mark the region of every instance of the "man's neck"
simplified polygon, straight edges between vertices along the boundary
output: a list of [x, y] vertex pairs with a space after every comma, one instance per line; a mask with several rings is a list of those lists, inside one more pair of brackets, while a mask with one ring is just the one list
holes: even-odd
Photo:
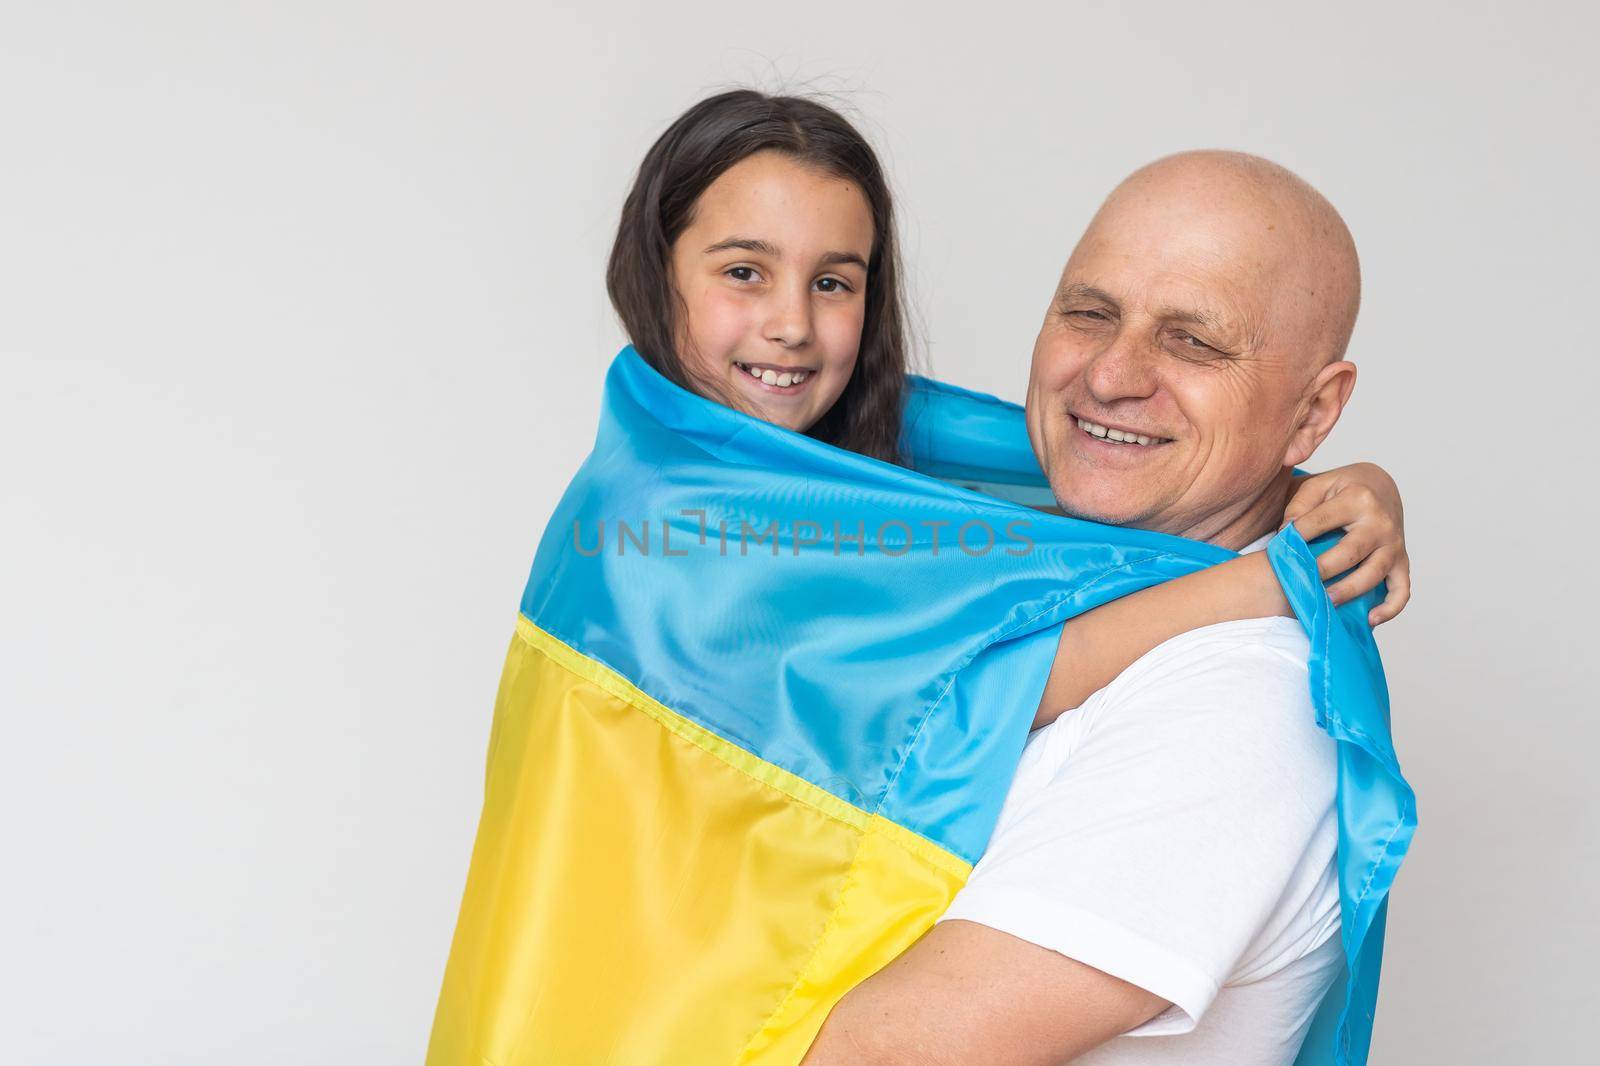
[[1254, 499], [1236, 511], [1229, 510], [1213, 515], [1180, 535], [1237, 551], [1279, 528], [1294, 487], [1292, 470], [1286, 467], [1280, 471]]

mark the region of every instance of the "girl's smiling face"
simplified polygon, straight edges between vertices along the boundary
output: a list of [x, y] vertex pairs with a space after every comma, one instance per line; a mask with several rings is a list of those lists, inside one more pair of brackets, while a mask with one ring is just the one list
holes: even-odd
[[854, 183], [805, 165], [780, 151], [756, 152], [725, 171], [699, 196], [691, 221], [672, 246], [671, 276], [682, 303], [676, 343], [689, 376], [702, 394], [777, 425], [804, 433], [827, 413], [843, 392], [855, 368], [861, 339], [874, 229], [869, 201]]

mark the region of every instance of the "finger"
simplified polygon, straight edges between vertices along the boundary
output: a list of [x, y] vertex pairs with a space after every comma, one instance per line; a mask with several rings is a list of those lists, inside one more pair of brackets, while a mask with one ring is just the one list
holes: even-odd
[[1369, 624], [1375, 627], [1395, 618], [1404, 610], [1411, 596], [1411, 586], [1409, 574], [1409, 560], [1403, 559], [1392, 568], [1385, 579], [1388, 591], [1385, 601], [1369, 613]]
[[1362, 484], [1342, 485], [1329, 494], [1324, 501], [1324, 505], [1338, 505], [1338, 513], [1345, 516], [1341, 525], [1347, 526], [1356, 521], [1382, 522], [1393, 525], [1397, 524], [1394, 516], [1370, 487]]
[[1303, 488], [1294, 494], [1285, 509], [1284, 520], [1285, 524], [1292, 522], [1315, 508], [1327, 499], [1327, 493]]
[[1309, 541], [1331, 530], [1345, 527], [1353, 521], [1359, 512], [1352, 501], [1336, 496], [1316, 506], [1303, 515], [1294, 520], [1295, 527], [1303, 539]]
[[1371, 557], [1345, 578], [1328, 588], [1327, 592], [1332, 602], [1337, 606], [1353, 600], [1377, 587], [1382, 580], [1388, 568], [1385, 562], [1376, 557]]
[[[1375, 552], [1383, 549], [1374, 543], [1371, 537], [1362, 531], [1347, 533], [1343, 539], [1318, 557], [1318, 575], [1324, 582], [1329, 581], [1373, 556]], [[1392, 550], [1383, 560], [1386, 569], [1392, 558]]]

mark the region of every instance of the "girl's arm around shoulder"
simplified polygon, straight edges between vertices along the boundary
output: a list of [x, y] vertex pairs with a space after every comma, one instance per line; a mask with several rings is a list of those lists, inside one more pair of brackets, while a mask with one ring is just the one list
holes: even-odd
[[[1103, 605], [1064, 623], [1054, 663], [1034, 719], [1034, 729], [1079, 705], [1151, 649], [1181, 633], [1221, 622], [1276, 615], [1292, 614], [1264, 551], [1254, 552]], [[1363, 463], [1301, 478], [1283, 516], [1308, 541], [1336, 528], [1345, 530], [1342, 540], [1319, 557], [1319, 574], [1325, 582], [1338, 578], [1327, 590], [1336, 606], [1387, 582], [1387, 598], [1368, 615], [1369, 624], [1376, 626], [1397, 616], [1409, 601], [1411, 584], [1403, 528], [1403, 508], [1395, 481], [1375, 464]]]

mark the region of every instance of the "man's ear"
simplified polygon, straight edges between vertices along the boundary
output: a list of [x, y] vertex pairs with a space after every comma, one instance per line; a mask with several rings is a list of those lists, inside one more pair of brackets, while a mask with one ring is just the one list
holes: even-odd
[[1297, 423], [1289, 440], [1284, 460], [1286, 466], [1298, 466], [1310, 458], [1336, 424], [1353, 390], [1357, 374], [1356, 364], [1346, 361], [1338, 361], [1321, 368], [1301, 400]]

